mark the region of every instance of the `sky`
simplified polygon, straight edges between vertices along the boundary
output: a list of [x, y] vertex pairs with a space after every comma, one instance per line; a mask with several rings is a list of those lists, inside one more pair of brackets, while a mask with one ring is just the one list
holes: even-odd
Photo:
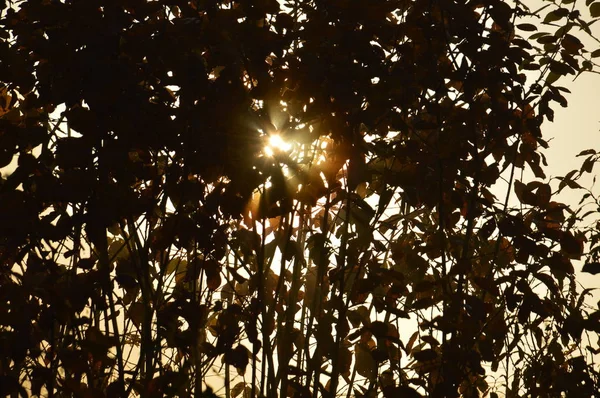
[[[591, 73], [580, 76], [576, 81], [565, 85], [573, 93], [566, 97], [569, 102], [567, 109], [555, 105], [555, 122], [543, 124], [542, 131], [544, 138], [549, 141], [549, 148], [544, 151], [548, 164], [545, 174], [549, 177], [563, 176], [573, 169], [579, 169], [585, 157], [576, 157], [577, 154], [586, 149], [593, 149], [600, 150], [600, 109], [599, 105], [600, 85], [600, 75]], [[561, 202], [571, 206], [576, 207], [585, 191], [565, 189], [558, 198]], [[585, 273], [578, 273], [578, 280], [587, 288], [600, 288], [600, 275], [593, 275]], [[590, 174], [583, 177], [579, 182], [584, 188], [591, 188], [595, 194], [600, 194], [600, 186], [593, 187], [593, 178], [600, 170], [600, 165], [596, 165], [596, 169]], [[575, 267], [579, 272], [583, 263], [576, 262]], [[598, 291], [595, 298], [600, 298]]]
[[[550, 178], [558, 176], [565, 176], [569, 171], [580, 168], [585, 157], [576, 157], [580, 152], [587, 149], [600, 149], [600, 74], [587, 72], [581, 75], [573, 81], [573, 76], [565, 76], [558, 83], [570, 90], [571, 94], [564, 95], [568, 101], [568, 107], [564, 108], [555, 103], [553, 107], [555, 114], [554, 122], [545, 122], [542, 126], [542, 133], [545, 140], [549, 142], [549, 148], [543, 151], [549, 165], [545, 169], [546, 175]], [[555, 199], [576, 208], [585, 190], [573, 190], [567, 188]], [[590, 274], [579, 272], [584, 263], [576, 262], [575, 267], [578, 272], [578, 280], [587, 288], [600, 288], [600, 274], [595, 276]], [[600, 186], [593, 186], [593, 178], [600, 170], [600, 165], [597, 165], [591, 174], [586, 174], [579, 182], [584, 188], [591, 188], [595, 195], [600, 194]], [[586, 36], [586, 34], [573, 29], [572, 33], [581, 39], [587, 50], [592, 51], [600, 47], [600, 43]], [[600, 38], [600, 24], [595, 24], [590, 27], [594, 35]], [[527, 2], [533, 10], [536, 5], [549, 3], [538, 0]], [[600, 299], [600, 290], [595, 293], [596, 299]], [[540, 30], [552, 31], [546, 27], [540, 26]], [[577, 7], [584, 7], [584, 2], [580, 1]], [[585, 20], [590, 20], [583, 9]], [[556, 179], [552, 185], [557, 186]]]
[[[585, 157], [576, 157], [577, 154], [586, 149], [595, 149], [600, 151], [600, 86], [600, 74], [587, 72], [574, 79], [573, 75], [564, 77], [555, 84], [568, 88], [572, 94], [563, 93], [568, 101], [568, 108], [562, 108], [559, 104], [555, 103], [551, 106], [555, 113], [554, 122], [545, 121], [541, 128], [544, 139], [549, 142], [549, 148], [541, 151], [546, 157], [548, 164], [544, 169], [548, 179], [559, 176], [565, 176], [569, 171], [580, 168]], [[566, 204], [574, 208], [578, 206], [580, 200], [585, 191], [565, 188], [557, 197], [552, 199]], [[578, 272], [578, 280], [585, 288], [600, 287], [600, 274], [595, 276], [585, 273], [579, 273], [584, 262], [574, 262], [575, 268]], [[580, 38], [584, 45], [586, 50], [591, 51], [600, 48], [600, 42], [595, 41], [577, 28], [573, 28], [570, 33]], [[594, 175], [600, 172], [600, 164], [592, 172], [578, 181], [584, 188], [592, 188]], [[539, 31], [554, 32], [559, 25], [551, 26], [540, 23], [542, 19], [531, 19], [518, 22], [530, 22], [538, 26]], [[523, 2], [532, 10], [536, 10], [552, 2], [543, 0], [527, 0]], [[587, 21], [592, 20], [586, 9], [584, 1], [580, 0], [576, 2], [576, 8], [581, 10], [582, 18]], [[591, 32], [600, 39], [600, 23], [595, 23], [590, 26]], [[524, 183], [536, 179], [531, 172], [524, 172]], [[524, 38], [528, 38], [533, 32], [518, 31]], [[598, 186], [591, 189], [596, 195], [600, 194], [600, 180]], [[558, 180], [552, 180], [553, 188], [558, 188]], [[541, 12], [542, 16], [551, 10], [551, 6]], [[596, 300], [600, 299], [600, 289], [595, 293]], [[510, 198], [516, 200], [513, 190]]]

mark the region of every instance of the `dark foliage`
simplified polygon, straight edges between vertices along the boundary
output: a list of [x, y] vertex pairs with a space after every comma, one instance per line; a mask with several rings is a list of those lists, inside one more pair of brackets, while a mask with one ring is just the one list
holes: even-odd
[[[600, 273], [595, 229], [576, 230], [577, 213], [557, 201], [544, 173], [542, 123], [553, 120], [553, 107], [568, 105], [562, 80], [596, 68], [593, 60], [600, 52], [586, 50], [580, 39], [591, 35], [587, 13], [600, 17], [600, 2], [546, 1], [538, 12], [519, 2], [463, 0], [287, 0], [156, 0], [4, 0], [0, 2], [0, 297], [0, 395], [66, 397], [173, 396], [279, 397], [364, 397], [593, 396], [600, 389], [600, 379], [592, 357], [600, 351], [587, 337], [600, 332], [600, 311], [587, 305], [575, 279], [573, 261], [584, 255], [584, 241], [593, 239], [585, 272]], [[593, 150], [580, 171], [561, 178], [560, 188], [578, 188], [577, 178], [599, 159]], [[523, 181], [524, 170], [532, 170], [534, 181]]]

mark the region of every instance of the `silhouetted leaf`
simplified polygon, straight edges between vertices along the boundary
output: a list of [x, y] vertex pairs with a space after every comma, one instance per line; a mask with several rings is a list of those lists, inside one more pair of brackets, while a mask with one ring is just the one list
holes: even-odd
[[250, 353], [247, 348], [241, 345], [235, 346], [235, 348], [228, 351], [224, 354], [224, 362], [233, 366], [237, 369], [239, 374], [242, 375], [244, 374], [250, 358]]
[[400, 386], [396, 387], [390, 386], [386, 386], [388, 387], [383, 388], [382, 392], [383, 392], [385, 398], [403, 397], [410, 398], [414, 398], [423, 397], [416, 390], [408, 386]]
[[583, 240], [572, 235], [569, 231], [566, 231], [561, 234], [560, 244], [562, 250], [566, 253], [572, 258], [579, 258], [583, 253]]
[[426, 349], [415, 352], [412, 353], [413, 357], [418, 361], [430, 361], [436, 358], [438, 355], [434, 350], [430, 349]]
[[569, 10], [565, 8], [558, 8], [548, 13], [544, 19], [544, 23], [548, 23], [557, 21], [565, 17], [569, 14]]
[[144, 313], [145, 309], [143, 304], [139, 302], [133, 302], [127, 311], [127, 315], [130, 320], [134, 323], [136, 327], [140, 328], [144, 319]]
[[600, 263], [596, 262], [590, 262], [592, 263], [587, 263], [583, 265], [582, 272], [584, 272], [589, 273], [593, 275], [600, 273]]
[[244, 391], [245, 387], [245, 383], [243, 382], [238, 382], [231, 390], [231, 396], [236, 397], [240, 395]]
[[594, 2], [589, 5], [589, 10], [592, 17], [595, 18], [600, 17], [600, 2]]
[[371, 381], [376, 378], [376, 363], [371, 353], [371, 349], [368, 343], [358, 343], [354, 346], [355, 352], [354, 351], [355, 361], [355, 368], [358, 374], [366, 378]]
[[517, 24], [516, 27], [521, 30], [526, 31], [536, 31], [537, 29], [537, 27], [535, 25], [527, 23], [523, 23], [521, 24]]

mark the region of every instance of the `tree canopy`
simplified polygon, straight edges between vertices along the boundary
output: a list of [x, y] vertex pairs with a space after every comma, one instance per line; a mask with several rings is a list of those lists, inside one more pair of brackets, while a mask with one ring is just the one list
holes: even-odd
[[[593, 396], [600, 388], [600, 374], [593, 361], [599, 351], [600, 311], [585, 300], [590, 291], [578, 289], [573, 261], [588, 258], [583, 271], [600, 273], [597, 226], [580, 227], [581, 212], [555, 200], [557, 190], [581, 188], [576, 180], [600, 159], [594, 150], [585, 151], [583, 166], [551, 184], [545, 173], [543, 124], [554, 120], [553, 107], [567, 105], [566, 79], [595, 70], [600, 50], [584, 48], [600, 10], [600, 1], [542, 1], [538, 10], [519, 1], [489, 0], [155, 0], [1, 0], [0, 9], [0, 394], [13, 396], [108, 397], [128, 396], [323, 397]], [[593, 190], [583, 200], [596, 200]]]

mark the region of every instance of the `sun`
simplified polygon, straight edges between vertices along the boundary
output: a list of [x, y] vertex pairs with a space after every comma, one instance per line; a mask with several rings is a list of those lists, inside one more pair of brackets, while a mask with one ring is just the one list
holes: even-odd
[[273, 134], [269, 136], [268, 143], [265, 147], [265, 153], [269, 156], [274, 156], [278, 152], [287, 152], [292, 149], [292, 145], [284, 140], [283, 140], [281, 136], [277, 134]]

